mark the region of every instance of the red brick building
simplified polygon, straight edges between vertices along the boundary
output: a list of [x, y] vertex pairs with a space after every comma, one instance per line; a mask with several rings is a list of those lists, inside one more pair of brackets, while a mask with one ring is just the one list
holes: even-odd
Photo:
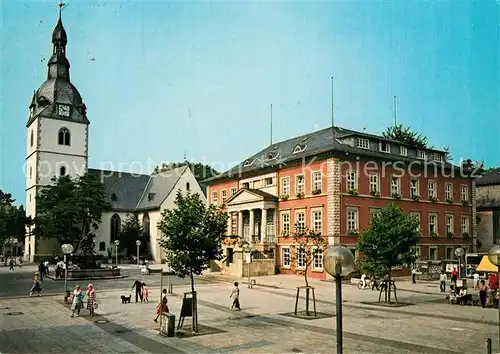
[[[421, 242], [416, 250], [422, 260], [442, 260], [454, 258], [453, 249], [459, 245], [471, 251], [475, 233], [475, 188], [473, 180], [461, 174], [460, 168], [446, 161], [446, 152], [437, 150], [417, 148], [378, 136], [335, 127], [322, 130], [273, 144], [244, 161], [239, 165], [208, 181], [207, 199], [209, 204], [223, 204], [230, 215], [227, 234], [238, 236], [247, 241], [265, 258], [274, 259], [276, 270], [282, 273], [288, 273], [303, 267], [303, 260], [296, 250], [293, 239], [289, 236], [297, 223], [322, 233], [330, 245], [342, 244], [355, 252], [358, 234], [369, 226], [370, 218], [388, 203], [397, 203], [406, 212], [415, 214], [420, 218]], [[312, 277], [325, 278], [321, 252], [317, 252], [309, 271]], [[233, 262], [234, 252], [238, 252], [238, 245], [226, 242], [226, 266]]]

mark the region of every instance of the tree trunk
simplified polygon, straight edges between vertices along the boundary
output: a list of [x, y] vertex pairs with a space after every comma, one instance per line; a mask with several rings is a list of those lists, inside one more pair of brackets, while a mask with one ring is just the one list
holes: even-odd
[[308, 280], [307, 275], [308, 265], [306, 265], [304, 272], [305, 285], [308, 286]]
[[388, 301], [390, 304], [391, 300], [391, 262], [389, 262], [388, 272], [389, 276], [388, 289], [389, 293], [388, 291]]

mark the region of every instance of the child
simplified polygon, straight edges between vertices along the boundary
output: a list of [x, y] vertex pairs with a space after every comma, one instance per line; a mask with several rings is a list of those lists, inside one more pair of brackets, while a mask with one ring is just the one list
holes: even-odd
[[230, 295], [230, 297], [232, 300], [232, 304], [230, 308], [231, 312], [235, 307], [238, 310], [240, 310], [239, 295], [239, 291], [238, 282], [234, 282], [234, 287]]
[[169, 313], [169, 310], [167, 304], [168, 301], [166, 295], [166, 289], [164, 289], [163, 292], [162, 300], [157, 306], [157, 315], [155, 319], [154, 318], [154, 322], [158, 322], [157, 321], [160, 315], [164, 312]]
[[147, 287], [146, 283], [143, 282], [142, 285], [142, 289], [143, 301], [147, 303], [149, 302], [148, 299], [149, 292]]

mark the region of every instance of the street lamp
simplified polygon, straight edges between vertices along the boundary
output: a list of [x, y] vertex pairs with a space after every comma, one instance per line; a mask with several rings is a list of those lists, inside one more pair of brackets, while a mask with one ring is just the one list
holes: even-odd
[[250, 245], [246, 244], [244, 244], [242, 250], [243, 248], [244, 255], [247, 255], [246, 261], [248, 265], [248, 271], [247, 269], [248, 275], [248, 288], [251, 288], [250, 279], [250, 272], [251, 254], [252, 251]]
[[[488, 258], [491, 263], [497, 266], [497, 282], [500, 281], [500, 245], [495, 245], [489, 250], [488, 254]], [[499, 349], [500, 347], [500, 298], [499, 300], [498, 308], [499, 326]], [[497, 295], [500, 290], [500, 289], [497, 289]]]
[[74, 247], [70, 244], [64, 244], [61, 246], [61, 250], [64, 255], [65, 269], [65, 295], [64, 300], [66, 303], [70, 293], [67, 287], [68, 269], [68, 256], [73, 253], [74, 249]]
[[454, 253], [457, 258], [458, 257], [459, 260], [458, 265], [458, 278], [461, 279], [461, 257], [465, 254], [465, 250], [463, 248], [459, 247], [454, 250]]
[[327, 249], [324, 254], [324, 268], [326, 272], [335, 278], [336, 286], [336, 324], [337, 346], [337, 354], [342, 354], [343, 349], [342, 336], [342, 299], [341, 286], [342, 277], [351, 274], [355, 269], [355, 260], [351, 251], [345, 247], [341, 246], [334, 246]]
[[118, 247], [120, 243], [119, 240], [115, 240], [114, 243], [116, 247], [116, 266], [118, 269]]
[[136, 241], [137, 251], [137, 266], [139, 269], [139, 248], [141, 244], [141, 241], [139, 240]]

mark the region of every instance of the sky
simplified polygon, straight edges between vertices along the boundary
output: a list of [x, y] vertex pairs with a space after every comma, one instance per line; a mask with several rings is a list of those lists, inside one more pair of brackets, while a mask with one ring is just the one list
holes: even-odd
[[[397, 96], [397, 121], [425, 135], [436, 149], [449, 146], [455, 161], [466, 158], [482, 161], [488, 166], [500, 166], [500, 1], [439, 2], [435, 1], [253, 2], [69, 1], [63, 11], [63, 22], [68, 35], [67, 56], [71, 64], [71, 80], [83, 97], [90, 122], [89, 141], [89, 167], [148, 173], [160, 162], [188, 160], [210, 164], [221, 172], [266, 147], [270, 139], [270, 105], [273, 105], [273, 142], [279, 141], [327, 127], [331, 124], [331, 76], [334, 80], [333, 89], [335, 125], [378, 134], [394, 122], [393, 95]], [[19, 203], [24, 203], [24, 166], [26, 151], [28, 108], [33, 92], [46, 80], [48, 59], [52, 51], [51, 36], [58, 14], [57, 1], [10, 1], [0, 1], [0, 189], [12, 193]]]

